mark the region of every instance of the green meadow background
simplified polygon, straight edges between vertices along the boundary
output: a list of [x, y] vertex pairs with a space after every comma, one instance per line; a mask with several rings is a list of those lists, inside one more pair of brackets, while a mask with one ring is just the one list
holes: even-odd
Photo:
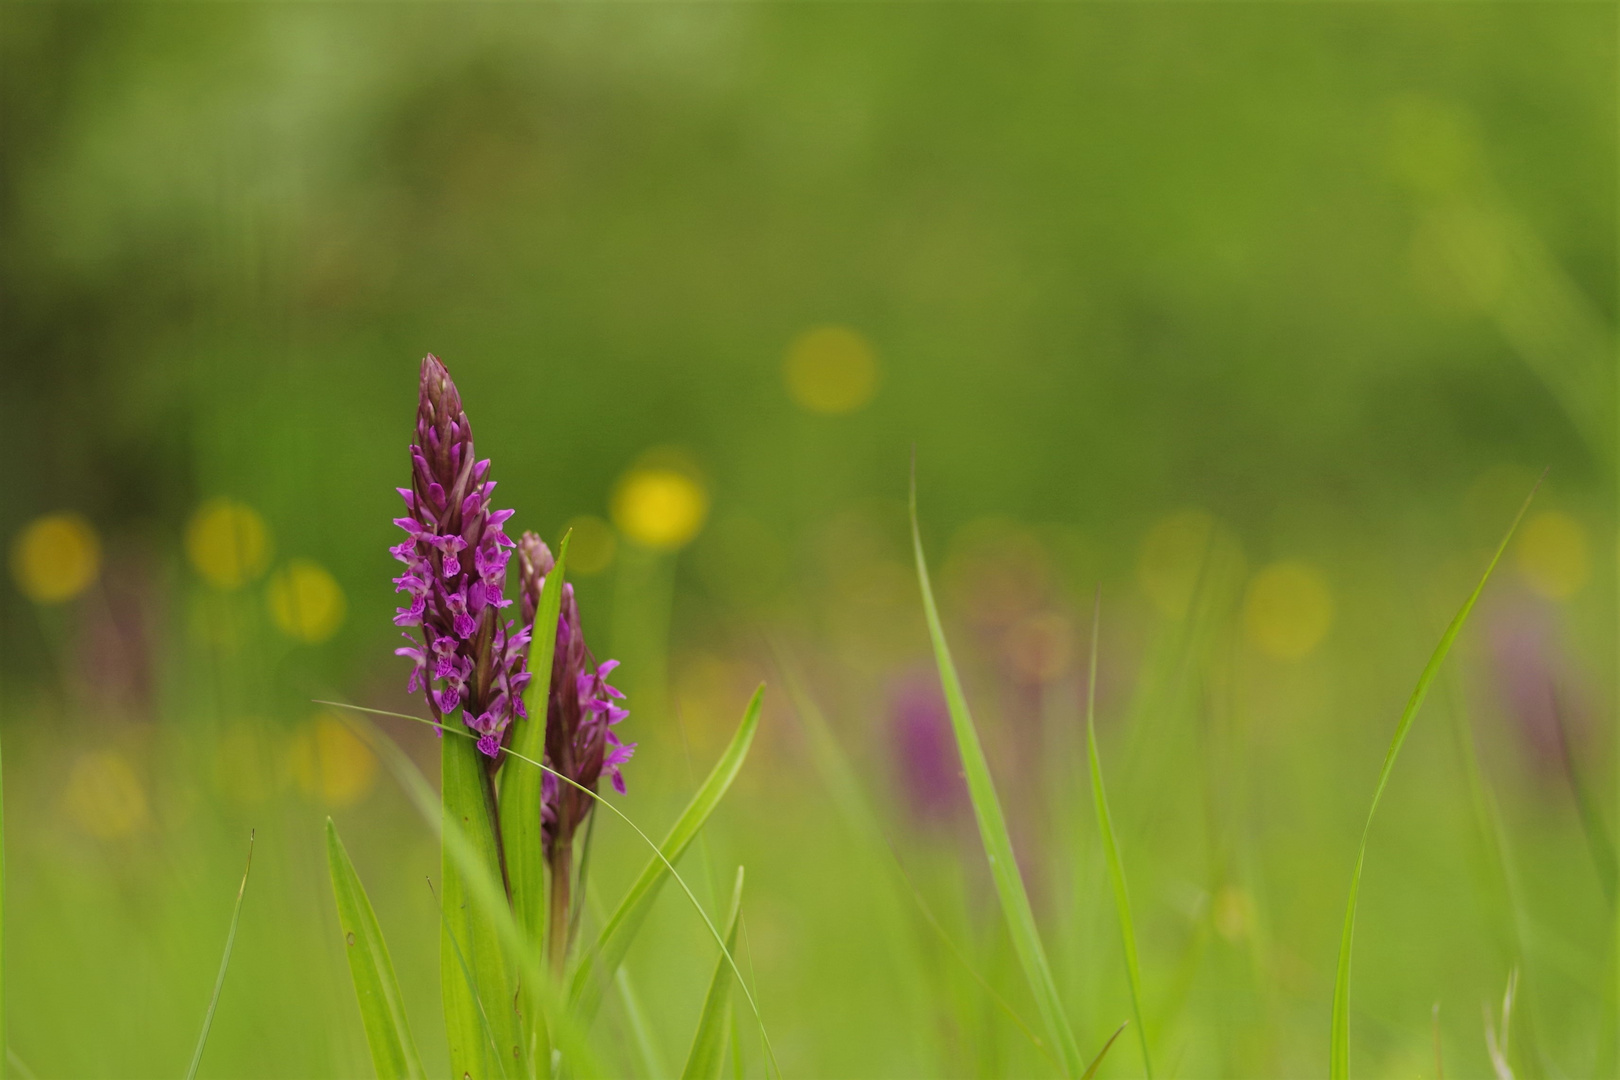
[[[1617, 14], [1612, 5], [1490, 3], [110, 4], [0, 3], [0, 543], [0, 729], [5, 763], [4, 1005], [14, 1076], [175, 1076], [201, 1028], [249, 839], [258, 838], [238, 938], [201, 1074], [220, 1078], [370, 1075], [325, 867], [321, 822], [333, 814], [376, 905], [431, 1072], [447, 1063], [438, 999], [437, 841], [321, 698], [410, 713], [388, 579], [422, 354], [447, 361], [515, 527], [576, 534], [576, 588], [592, 648], [620, 660], [638, 749], [620, 807], [655, 836], [672, 820], [764, 680], [767, 709], [753, 757], [682, 870], [717, 919], [736, 864], [748, 867], [741, 956], [787, 1077], [1055, 1076], [1007, 1011], [1038, 1020], [1001, 920], [950, 742], [909, 555], [904, 502], [914, 452], [923, 539], [1060, 991], [1087, 1058], [1132, 1011], [1081, 745], [1092, 600], [1101, 591], [1097, 731], [1134, 910], [1157, 1076], [1325, 1076], [1334, 967], [1356, 844], [1394, 723], [1431, 650], [1542, 469], [1549, 477], [1417, 722], [1371, 830], [1355, 952], [1351, 1064], [1357, 1076], [1436, 1076], [1492, 1076], [1481, 1010], [1519, 973], [1510, 1055], [1518, 1076], [1612, 1076], [1616, 1059], [1614, 946]], [[694, 911], [669, 889], [626, 962], [665, 1063], [683, 1060], [716, 950]], [[646, 853], [611, 817], [595, 832], [586, 925], [616, 902]], [[805, 732], [822, 714], [908, 876], [852, 821]], [[645, 1075], [616, 999], [592, 1029], [611, 1069]], [[387, 729], [434, 776], [434, 735], [402, 720]], [[1143, 1075], [1134, 1029], [1099, 1074]], [[757, 1031], [738, 1013], [745, 1075], [765, 1074]]]

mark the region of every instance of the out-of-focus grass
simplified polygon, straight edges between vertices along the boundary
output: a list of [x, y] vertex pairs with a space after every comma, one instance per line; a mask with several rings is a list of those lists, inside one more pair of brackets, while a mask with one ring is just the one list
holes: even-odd
[[[1315, 1075], [1325, 1058], [1342, 894], [1373, 776], [1412, 679], [1536, 470], [1552, 478], [1451, 657], [1477, 763], [1438, 725], [1415, 725], [1369, 831], [1350, 1019], [1357, 1075], [1432, 1070], [1431, 1007], [1453, 1076], [1489, 1072], [1479, 1008], [1521, 971], [1512, 1046], [1571, 1076], [1602, 1073], [1611, 920], [1546, 708], [1555, 688], [1573, 756], [1599, 807], [1612, 805], [1614, 591], [1609, 339], [1615, 318], [1614, 15], [1601, 5], [500, 8], [0, 5], [0, 362], [8, 426], [0, 660], [6, 806], [5, 1012], [13, 1048], [39, 1075], [176, 1075], [189, 1058], [215, 976], [246, 830], [260, 840], [202, 1076], [364, 1076], [368, 1060], [321, 847], [332, 814], [372, 898], [428, 1073], [443, 1074], [435, 838], [389, 779], [313, 698], [410, 711], [392, 649], [387, 553], [420, 353], [449, 360], [516, 526], [577, 535], [571, 562], [591, 646], [624, 661], [637, 751], [623, 810], [660, 837], [697, 787], [686, 762], [718, 759], [755, 684], [769, 680], [755, 747], [704, 833], [714, 867], [748, 866], [749, 898], [737, 955], [787, 1076], [1050, 1075], [1057, 1070], [1012, 1018], [1038, 1016], [983, 868], [940, 700], [925, 692], [929, 643], [909, 566], [902, 470], [912, 443], [926, 466], [939, 603], [1061, 999], [1083, 1055], [1103, 1045], [1133, 1008], [1086, 771], [1080, 625], [1099, 581], [1111, 598], [1097, 680], [1096, 737], [1130, 892], [1155, 1069], [1169, 1075]], [[611, 990], [591, 1035], [609, 1071], [645, 1072], [632, 1030], [675, 1062], [696, 1026], [715, 945], [684, 899], [664, 890], [624, 961], [641, 1019]], [[766, 637], [784, 643], [847, 766], [829, 788], [767, 659]], [[593, 846], [590, 890], [609, 912], [648, 859], [640, 839], [604, 815]], [[388, 730], [430, 772], [439, 747], [428, 731]], [[1098, 1075], [1136, 1075], [1136, 1056], [1115, 1045]], [[749, 1076], [767, 1069], [748, 1024], [738, 1040]]]

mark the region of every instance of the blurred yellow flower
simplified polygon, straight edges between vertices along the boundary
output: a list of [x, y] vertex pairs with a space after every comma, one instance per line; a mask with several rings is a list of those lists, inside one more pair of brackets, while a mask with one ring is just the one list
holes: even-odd
[[122, 755], [112, 751], [99, 751], [83, 754], [71, 766], [63, 796], [65, 807], [70, 818], [90, 835], [103, 840], [114, 840], [128, 836], [145, 827], [149, 819], [149, 807], [144, 787], [132, 767]]
[[1580, 590], [1590, 578], [1590, 560], [1586, 529], [1572, 517], [1559, 511], [1545, 511], [1531, 518], [1521, 528], [1516, 546], [1516, 560], [1519, 571], [1534, 591], [1551, 599], [1567, 599]]
[[329, 572], [313, 561], [300, 559], [291, 561], [272, 575], [267, 587], [266, 597], [272, 618], [279, 629], [296, 640], [310, 644], [317, 644], [330, 638], [343, 623], [346, 612], [346, 600], [342, 588]]
[[11, 567], [14, 578], [23, 594], [37, 603], [56, 603], [71, 599], [95, 581], [100, 569], [100, 544], [92, 526], [77, 514], [54, 514], [37, 518], [26, 526], [13, 542], [11, 553]]
[[580, 515], [570, 520], [565, 527], [564, 534], [571, 533], [567, 570], [568, 574], [591, 575], [606, 569], [612, 562], [616, 551], [617, 541], [611, 527], [602, 519], [593, 515]]
[[783, 378], [794, 401], [808, 411], [831, 415], [853, 412], [866, 405], [876, 392], [878, 368], [875, 351], [867, 339], [849, 327], [832, 325], [813, 328], [799, 335], [788, 347], [783, 366]]
[[303, 793], [335, 809], [352, 805], [369, 793], [375, 782], [377, 762], [371, 750], [336, 716], [323, 711], [296, 733], [288, 749], [288, 772]]
[[676, 549], [690, 542], [702, 528], [709, 508], [708, 494], [693, 476], [677, 468], [650, 465], [634, 468], [619, 481], [612, 503], [612, 513], [616, 527], [634, 542], [653, 549]]
[[1200, 585], [1241, 574], [1244, 563], [1242, 548], [1237, 539], [1210, 514], [1198, 509], [1187, 509], [1167, 516], [1153, 525], [1143, 537], [1138, 556], [1138, 581], [1143, 591], [1163, 615], [1178, 620], [1187, 616]]
[[1303, 658], [1315, 649], [1327, 634], [1334, 616], [1334, 604], [1330, 588], [1318, 570], [1304, 562], [1285, 561], [1271, 564], [1257, 573], [1249, 585], [1244, 609], [1245, 627], [1248, 639], [1262, 654], [1278, 659], [1290, 660]]
[[193, 515], [187, 527], [185, 539], [186, 552], [193, 567], [209, 583], [220, 588], [236, 588], [257, 577], [267, 567], [271, 552], [269, 533], [263, 518], [249, 506], [226, 498], [217, 498], [205, 503]]

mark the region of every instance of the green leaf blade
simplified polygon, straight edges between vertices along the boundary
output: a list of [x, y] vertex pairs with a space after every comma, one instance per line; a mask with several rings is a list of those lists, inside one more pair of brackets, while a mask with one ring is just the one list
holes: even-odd
[[612, 978], [650, 910], [661, 886], [670, 877], [670, 865], [676, 862], [700, 832], [734, 780], [746, 758], [760, 720], [764, 689], [762, 685], [754, 694], [728, 747], [659, 846], [662, 859], [657, 854], [649, 861], [604, 926], [594, 948], [583, 955], [573, 977], [569, 999], [584, 1023], [588, 1022], [600, 1000], [601, 984]]
[[914, 555], [927, 625], [977, 824], [1010, 936], [1052, 1042], [1058, 1049], [1065, 1075], [1078, 1076], [1084, 1064], [1057, 989], [1013, 851], [1005, 818], [945, 635], [931, 587], [918, 524], [915, 481], [913, 477], [910, 510]]
[[332, 819], [328, 817], [326, 833], [329, 868], [348, 961], [373, 1062], [379, 1080], [425, 1080], [426, 1074], [409, 1028], [402, 996], [388, 950], [371, 904], [342, 843]]
[[[508, 1075], [510, 1060], [522, 1061], [522, 1037], [517, 1029], [513, 979], [490, 906], [508, 903], [503, 890], [488, 898], [470, 884], [466, 857], [453, 851], [446, 840], [442, 860], [441, 987], [452, 1074], [481, 1080]], [[472, 740], [447, 736], [441, 740], [442, 814], [446, 836], [453, 827], [465, 840], [478, 872], [498, 883], [504, 879], [495, 826], [493, 787], [482, 756]], [[497, 1058], [485, 1030], [485, 1017], [502, 1052]]]
[[1123, 949], [1145, 1072], [1148, 1080], [1152, 1080], [1153, 1070], [1142, 1002], [1142, 990], [1136, 938], [1126, 877], [1104, 785], [1095, 728], [1095, 689], [1097, 677], [1097, 654], [1100, 625], [1100, 594], [1094, 614], [1087, 695], [1086, 724], [1087, 748], [1096, 816], [1121, 931]]
[[1540, 485], [1539, 479], [1516, 515], [1472, 592], [1449, 624], [1423, 670], [1403, 711], [1382, 765], [1361, 838], [1352, 877], [1336, 969], [1330, 1033], [1330, 1075], [1333, 1080], [1349, 1080], [1349, 994], [1355, 920], [1359, 891], [1372, 824], [1377, 808], [1391, 776], [1396, 759], [1433, 682], [1516, 531]]
[[[545, 864], [541, 825], [541, 808], [544, 774], [536, 768], [516, 768], [509, 762], [503, 767], [499, 803], [499, 817], [513, 910], [519, 925], [538, 950], [543, 946], [547, 915]], [[570, 537], [564, 535], [552, 572], [546, 575], [536, 610], [529, 668], [533, 676], [525, 694], [526, 718], [518, 722], [511, 748], [524, 757], [537, 761], [543, 760], [547, 712], [560, 609]], [[530, 1058], [539, 1053], [538, 1008], [527, 986], [520, 1010], [521, 1038]]]
[[[682, 1073], [683, 1080], [719, 1080], [722, 1068], [729, 1029], [732, 970], [723, 954], [717, 961], [705, 998], [698, 1025]], [[725, 951], [734, 954], [740, 921], [744, 869], [738, 867], [725, 934]]]

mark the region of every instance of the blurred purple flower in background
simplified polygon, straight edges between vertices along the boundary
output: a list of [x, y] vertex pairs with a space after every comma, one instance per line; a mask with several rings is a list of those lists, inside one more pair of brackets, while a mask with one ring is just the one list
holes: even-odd
[[917, 824], [942, 825], [956, 821], [967, 806], [967, 791], [947, 709], [937, 678], [929, 671], [919, 671], [897, 678], [888, 695], [888, 732], [893, 763], [906, 809]]
[[513, 602], [503, 598], [506, 569], [513, 543], [501, 529], [513, 510], [491, 511], [490, 502], [495, 483], [487, 479], [490, 460], [476, 461], [470, 427], [458, 393], [444, 365], [430, 353], [422, 362], [416, 440], [412, 447], [412, 487], [399, 489], [408, 515], [394, 520], [409, 536], [389, 551], [405, 566], [405, 572], [392, 580], [409, 601], [394, 616], [395, 625], [418, 629], [419, 639], [406, 632], [410, 645], [394, 651], [414, 661], [408, 692], [423, 691], [435, 718], [444, 722], [459, 708], [464, 724], [478, 735], [479, 751], [494, 759], [512, 719], [523, 716], [522, 691], [529, 678], [525, 665], [529, 631], [499, 616]]
[[[1529, 751], [1529, 763], [1539, 772], [1546, 775], [1561, 773], [1565, 766], [1564, 739], [1584, 729], [1579, 688], [1570, 669], [1569, 657], [1561, 644], [1555, 612], [1544, 603], [1525, 596], [1499, 607], [1490, 614], [1487, 636], [1494, 685], [1504, 713]], [[1561, 734], [1560, 724], [1570, 730]]]

